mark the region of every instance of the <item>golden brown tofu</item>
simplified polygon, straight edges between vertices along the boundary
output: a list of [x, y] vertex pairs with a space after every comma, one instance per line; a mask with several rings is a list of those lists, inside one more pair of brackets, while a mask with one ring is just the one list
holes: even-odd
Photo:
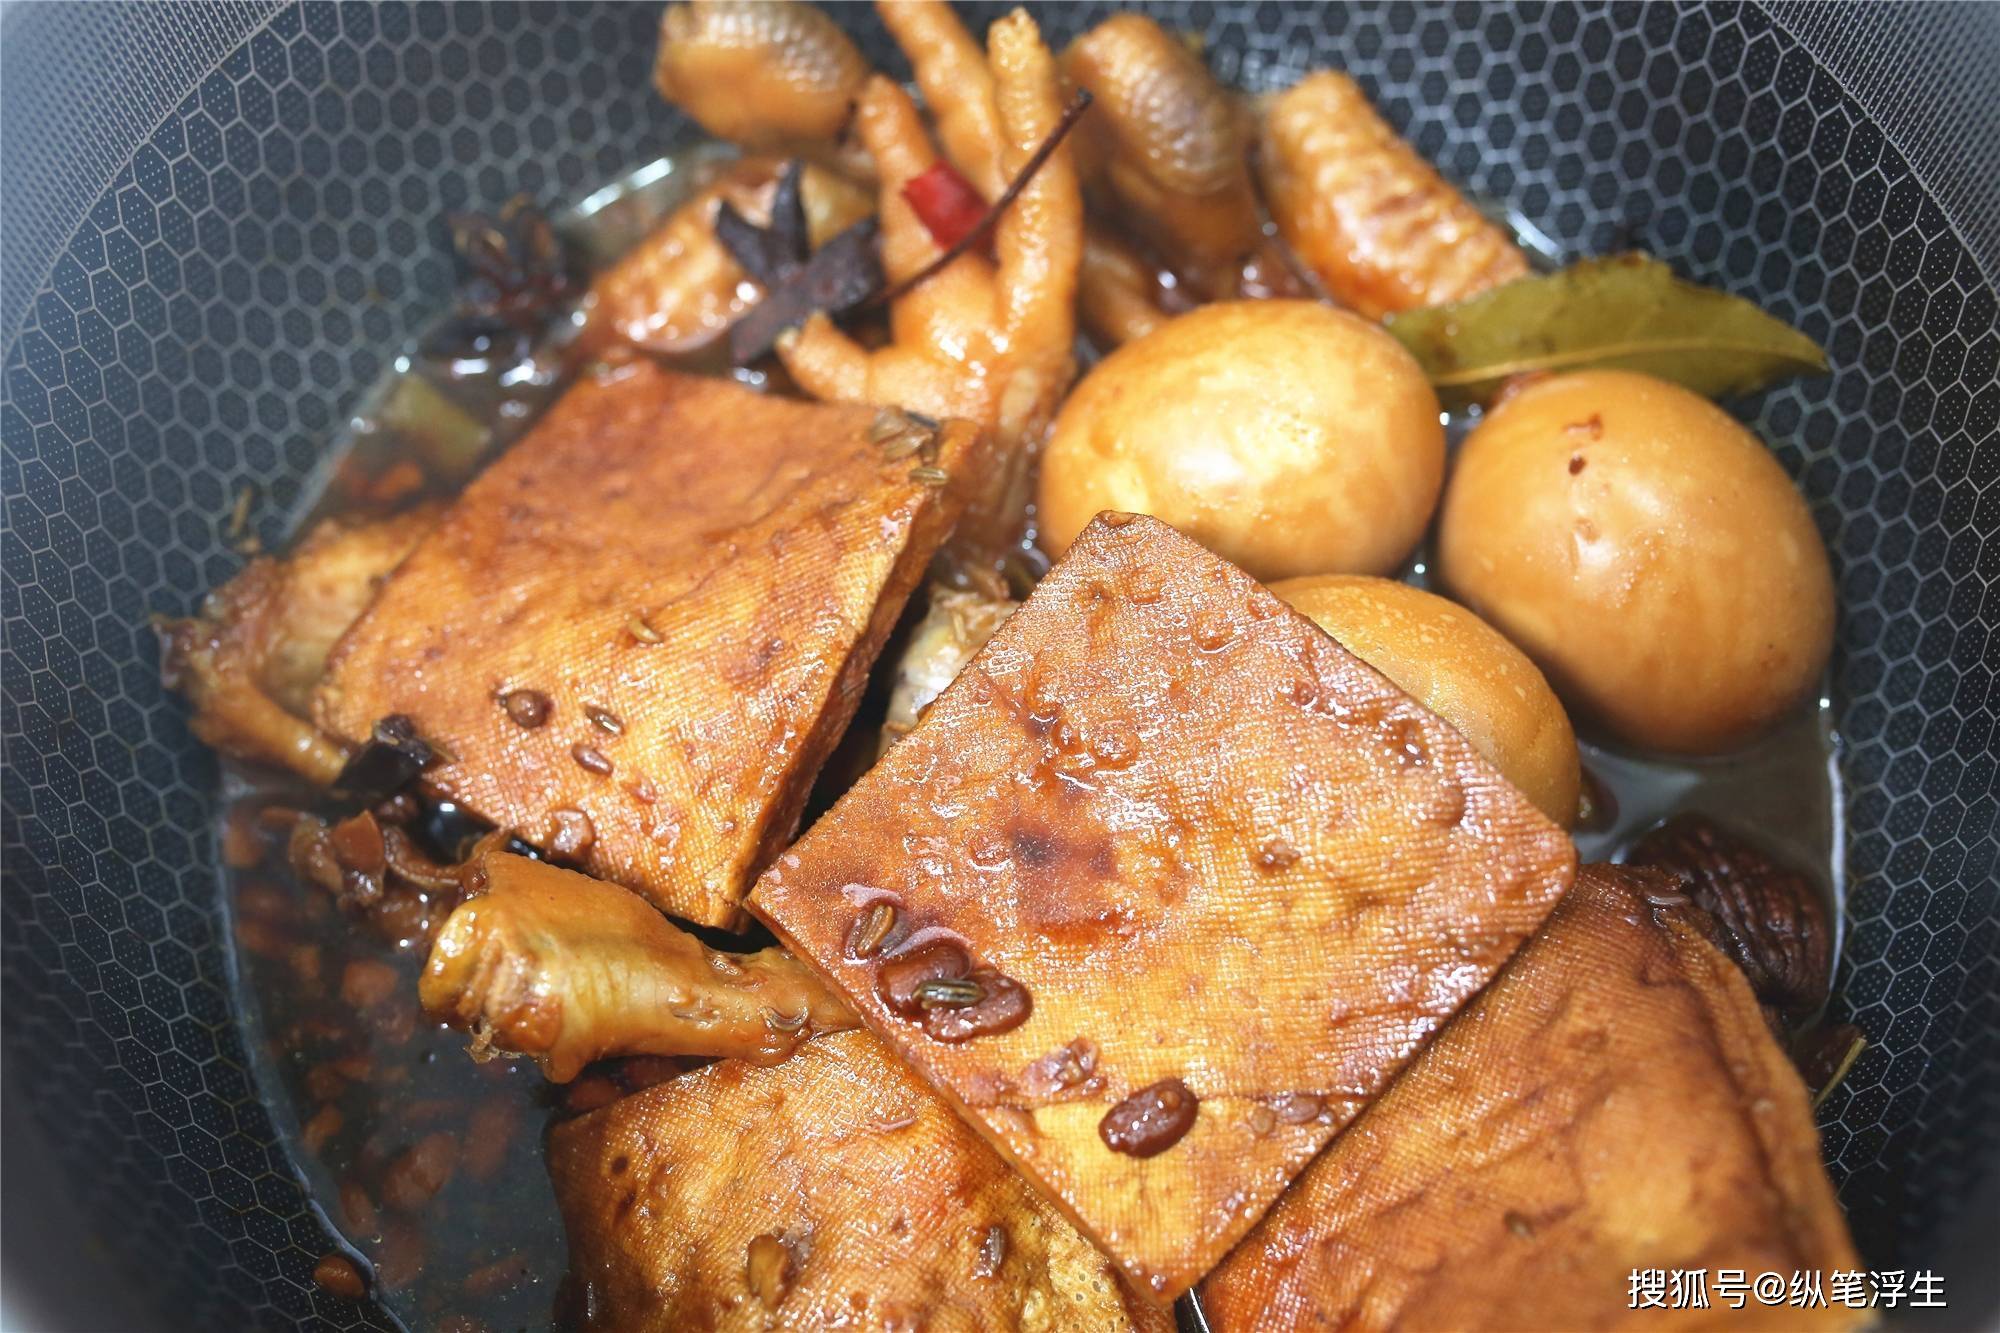
[[1593, 865], [1497, 982], [1447, 1027], [1391, 1089], [1318, 1159], [1199, 1291], [1217, 1333], [1270, 1328], [1383, 1329], [1852, 1328], [1867, 1311], [1715, 1302], [1710, 1309], [1631, 1309], [1633, 1269], [1743, 1269], [1748, 1274], [1860, 1268], [1823, 1167], [1805, 1088], [1769, 1032], [1742, 974], [1701, 936], [1668, 877]]
[[800, 1328], [1048, 1331], [1142, 1329], [1170, 1333], [1173, 1319], [1127, 1293], [1111, 1264], [870, 1036], [856, 1032], [815, 1039], [783, 1065], [765, 1068], [729, 1060], [646, 1090], [552, 1130], [548, 1161], [570, 1241], [572, 1285], [582, 1328], [597, 1331]]
[[453, 911], [433, 943], [420, 984], [421, 1001], [433, 1017], [481, 1032], [495, 1049], [536, 1058], [548, 1079], [564, 1083], [597, 1059], [637, 1055], [734, 1057], [767, 1064], [786, 1058], [802, 1040], [817, 1033], [851, 1029], [859, 1020], [810, 970], [779, 948], [738, 955], [710, 949], [628, 889], [522, 856], [487, 851], [473, 873], [485, 888]]
[[986, 458], [975, 428], [951, 423], [884, 442], [870, 407], [801, 403], [636, 362], [577, 384], [522, 441], [468, 486], [336, 649], [315, 708], [323, 728], [358, 740], [384, 715], [404, 714], [447, 757], [424, 774], [433, 792], [593, 873], [640, 891], [664, 911], [710, 925], [734, 924], [751, 877], [791, 836], [812, 777], [850, 719], [868, 670], [911, 590], [963, 505], [963, 486]]
[[1270, 209], [1284, 239], [1339, 301], [1369, 317], [1465, 299], [1528, 273], [1526, 258], [1502, 230], [1490, 223], [1378, 115], [1354, 80], [1333, 71], [1318, 71], [1271, 100], [1264, 119], [1259, 165]]
[[1566, 836], [1488, 766], [1458, 734], [1234, 567], [1155, 519], [1102, 515], [901, 741], [756, 886], [752, 908], [828, 978], [883, 1037], [1119, 1262], [1138, 1288], [1163, 1300], [1182, 1292], [1240, 1238], [1321, 1146], [1385, 1086], [1419, 1045], [1500, 968], [1571, 882], [1576, 855]]
[[424, 505], [387, 518], [323, 520], [287, 556], [254, 558], [238, 575], [208, 597], [196, 618], [163, 621], [163, 675], [195, 705], [189, 727], [201, 741], [235, 758], [287, 768], [318, 784], [332, 783], [346, 759], [343, 747], [311, 724], [310, 698], [336, 641], [373, 599], [382, 581], [437, 519], [438, 506]]

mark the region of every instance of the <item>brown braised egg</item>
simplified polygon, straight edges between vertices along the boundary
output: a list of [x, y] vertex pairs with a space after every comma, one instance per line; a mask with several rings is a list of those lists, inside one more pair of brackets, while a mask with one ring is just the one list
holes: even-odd
[[1568, 826], [1577, 814], [1581, 766], [1574, 733], [1567, 714], [1539, 670], [1517, 647], [1471, 612], [1440, 596], [1388, 579], [1356, 576], [1319, 576], [1282, 581], [1271, 589], [1352, 652], [1457, 728], [1481, 754], [1555, 822]]
[[1328, 573], [1387, 573], [1409, 555], [1429, 521], [1443, 477], [1444, 443], [1437, 399], [1413, 357], [1378, 327], [1353, 315], [1303, 300], [1217, 302], [1181, 316], [1111, 354], [1080, 382], [1058, 415], [1044, 455], [1038, 495], [1043, 545], [1058, 556], [1098, 511], [1141, 512], [1160, 518], [1262, 580]]
[[1438, 551], [1445, 586], [1535, 659], [1570, 705], [1628, 743], [1678, 753], [1711, 753], [1741, 743], [1787, 710], [1817, 682], [1831, 651], [1834, 591], [1828, 560], [1805, 504], [1763, 442], [1710, 402], [1664, 381], [1625, 371], [1590, 371], [1534, 382], [1502, 400], [1467, 439], [1443, 505]]

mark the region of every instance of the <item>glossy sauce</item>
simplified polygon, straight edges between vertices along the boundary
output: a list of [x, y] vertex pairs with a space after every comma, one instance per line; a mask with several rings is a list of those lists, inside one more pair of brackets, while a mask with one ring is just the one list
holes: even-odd
[[[227, 771], [223, 829], [225, 900], [236, 945], [233, 981], [259, 1088], [293, 1160], [330, 1228], [352, 1247], [319, 1264], [326, 1292], [351, 1299], [350, 1273], [358, 1267], [369, 1291], [408, 1327], [455, 1333], [547, 1328], [553, 1319], [567, 1251], [542, 1155], [542, 1132], [551, 1118], [584, 1110], [679, 1070], [671, 1060], [626, 1061], [562, 1085], [548, 1084], [530, 1061], [470, 1059], [465, 1035], [422, 1017], [416, 985], [432, 931], [453, 905], [442, 897], [405, 894], [366, 916], [343, 911], [328, 892], [300, 881], [286, 862], [283, 811], [322, 804], [321, 795], [248, 772]], [[560, 352], [575, 328], [557, 326], [520, 360], [506, 346], [450, 359], [422, 358], [414, 347], [368, 392], [312, 482], [294, 532], [329, 514], [397, 508], [422, 495], [453, 495], [478, 466], [516, 440], [568, 383]], [[575, 255], [592, 271], [624, 251], [733, 155], [708, 146], [653, 163], [552, 219]], [[531, 729], [545, 721], [546, 699], [518, 691], [503, 704], [516, 724]]]
[[287, 865], [283, 832], [259, 833], [261, 811], [297, 800], [297, 793], [245, 787], [238, 779], [225, 834], [240, 1005], [261, 1091], [331, 1229], [349, 1241], [373, 1292], [411, 1326], [463, 1332], [546, 1327], [564, 1245], [539, 1152], [542, 1124], [563, 1096], [532, 1065], [468, 1059], [465, 1037], [421, 1017], [415, 991], [428, 937], [449, 904], [391, 891], [406, 901], [357, 917], [343, 912], [325, 890], [300, 882]]
[[[543, 1130], [550, 1118], [584, 1110], [678, 1072], [675, 1061], [637, 1059], [590, 1070], [570, 1085], [548, 1085], [530, 1062], [468, 1059], [465, 1036], [421, 1018], [416, 983], [430, 935], [452, 904], [440, 896], [399, 892], [363, 917], [343, 912], [327, 892], [299, 881], [286, 864], [283, 832], [260, 824], [266, 806], [310, 808], [317, 795], [232, 771], [225, 775], [224, 870], [228, 919], [238, 945], [233, 980], [259, 1087], [295, 1164], [331, 1227], [353, 1246], [320, 1262], [324, 1289], [351, 1299], [353, 1264], [372, 1293], [409, 1326], [457, 1333], [545, 1328], [554, 1320], [566, 1249], [542, 1157]], [[420, 495], [453, 494], [480, 464], [516, 439], [567, 383], [559, 354], [574, 324], [554, 328], [525, 360], [503, 348], [441, 364], [405, 354], [370, 392], [317, 476], [295, 532], [326, 513], [396, 507]], [[1841, 810], [1829, 703], [1819, 699], [1744, 753], [1707, 761], [1658, 760], [1585, 743], [1584, 768], [1608, 796], [1606, 816], [1576, 835], [1585, 860], [1608, 858], [1673, 811], [1714, 813], [1814, 878], [1840, 920]], [[591, 271], [615, 259], [734, 154], [709, 144], [660, 160], [597, 192], [555, 220], [559, 233]], [[1197, 1105], [1162, 1085], [1143, 1090], [1106, 1116], [1106, 1140], [1125, 1152], [1164, 1151], [1194, 1123]], [[856, 958], [907, 950], [904, 922], [861, 911], [849, 949]], [[1093, 1081], [1094, 1049], [1053, 1051], [1045, 1075], [1065, 1087]], [[765, 387], [763, 372], [727, 369], [721, 349], [683, 363]], [[538, 699], [516, 695], [504, 704], [521, 727], [540, 725]], [[909, 977], [896, 1007], [920, 1020], [954, 1010], [924, 1009]], [[1032, 524], [1019, 571], [1028, 584], [1047, 567], [1032, 545]], [[933, 977], [966, 978], [972, 962], [960, 952], [955, 967], [917, 969]], [[1202, 1327], [1191, 1299], [1181, 1307], [1184, 1325]], [[1538, 251], [1534, 235], [1509, 218], [1526, 249]], [[1417, 561], [1405, 577], [1422, 587], [1426, 565]], [[1447, 421], [1454, 441], [1471, 422]]]

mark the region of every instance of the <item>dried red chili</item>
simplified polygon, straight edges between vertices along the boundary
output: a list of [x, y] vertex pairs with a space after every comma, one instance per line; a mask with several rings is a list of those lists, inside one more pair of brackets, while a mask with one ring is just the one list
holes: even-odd
[[987, 210], [986, 202], [966, 179], [947, 162], [940, 160], [924, 172], [908, 181], [901, 193], [938, 245], [947, 249], [959, 243], [979, 226]]

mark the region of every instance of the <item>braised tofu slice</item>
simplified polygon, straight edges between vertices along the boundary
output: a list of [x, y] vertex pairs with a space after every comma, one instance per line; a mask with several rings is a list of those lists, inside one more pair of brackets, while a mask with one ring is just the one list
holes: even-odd
[[344, 747], [312, 725], [310, 700], [334, 644], [373, 600], [382, 582], [438, 518], [438, 506], [425, 505], [388, 517], [327, 519], [314, 526], [292, 551], [281, 557], [256, 557], [235, 577], [208, 596], [197, 616], [162, 622], [163, 674], [169, 687], [181, 691], [195, 707], [190, 729], [205, 743], [233, 757], [292, 770], [311, 781], [328, 785], [339, 775], [346, 758]]
[[1172, 1318], [1126, 1292], [1112, 1265], [870, 1035], [854, 1032], [815, 1039], [779, 1067], [723, 1061], [560, 1125], [549, 1136], [549, 1165], [570, 1242], [572, 1286], [580, 1327], [593, 1330], [824, 1328], [957, 1330], [1172, 1330]]
[[1637, 1269], [1815, 1273], [1860, 1267], [1824, 1168], [1804, 1086], [1769, 1031], [1743, 975], [1704, 938], [1668, 877], [1594, 865], [1507, 969], [1307, 1171], [1199, 1291], [1212, 1328], [1222, 1331], [1297, 1327], [1371, 1329], [1732, 1328], [1840, 1329], [1858, 1324], [1868, 1311], [1791, 1305], [1634, 1310], [1629, 1276]]
[[472, 1030], [494, 1049], [535, 1058], [551, 1081], [568, 1081], [594, 1060], [635, 1055], [730, 1057], [775, 1064], [815, 1033], [856, 1027], [852, 1011], [792, 956], [775, 947], [744, 955], [713, 950], [627, 889], [523, 856], [491, 851], [480, 855], [472, 874], [482, 890], [455, 908], [435, 938], [420, 984], [422, 1003], [431, 1016]]
[[1320, 1148], [1385, 1086], [1419, 1045], [1498, 971], [1573, 879], [1573, 846], [1450, 728], [1234, 567], [1152, 518], [1102, 515], [909, 732], [756, 886], [752, 908], [841, 991], [866, 1021], [1158, 1299], [1176, 1296], [1215, 1264]]
[[932, 428], [895, 413], [886, 430], [872, 408], [801, 403], [634, 362], [582, 381], [460, 497], [338, 646], [316, 704], [322, 726], [346, 740], [364, 739], [381, 717], [402, 714], [447, 758], [425, 772], [430, 789], [554, 854], [643, 893], [663, 910], [708, 925], [734, 925], [749, 881], [792, 834], [812, 777], [850, 719], [870, 664], [964, 500], [958, 480], [984, 463], [979, 435], [961, 422]]

